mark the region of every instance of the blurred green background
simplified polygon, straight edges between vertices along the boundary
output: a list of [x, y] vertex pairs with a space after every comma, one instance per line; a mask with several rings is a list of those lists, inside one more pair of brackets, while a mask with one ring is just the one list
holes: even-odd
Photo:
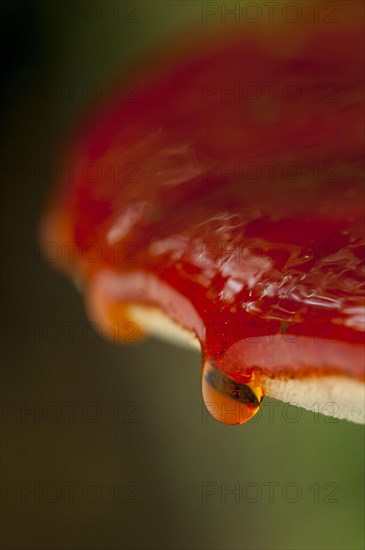
[[[0, 151], [1, 169], [2, 245], [1, 299], [2, 309], [2, 438], [2, 549], [15, 550], [203, 549], [207, 550], [260, 549], [363, 549], [364, 540], [364, 428], [344, 421], [331, 422], [320, 416], [267, 400], [257, 420], [239, 427], [222, 426], [205, 415], [200, 394], [200, 355], [153, 340], [120, 348], [89, 332], [82, 299], [70, 281], [44, 263], [37, 250], [37, 229], [44, 200], [55, 177], [50, 162], [56, 162], [64, 141], [78, 114], [93, 105], [90, 89], [106, 90], [107, 83], [152, 47], [183, 34], [189, 23], [202, 27], [200, 1], [113, 1], [3, 0], [0, 11], [3, 46], [1, 102], [3, 126]], [[74, 338], [69, 337], [70, 322], [74, 327]]]

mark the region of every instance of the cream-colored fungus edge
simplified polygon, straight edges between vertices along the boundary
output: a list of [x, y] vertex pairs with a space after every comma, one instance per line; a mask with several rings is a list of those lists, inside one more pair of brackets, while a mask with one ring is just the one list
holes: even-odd
[[[340, 419], [344, 419], [361, 424], [365, 424], [365, 384], [359, 380], [351, 379], [341, 376], [326, 376], [317, 378], [281, 380], [264, 377], [265, 392], [267, 396], [310, 410]], [[128, 317], [139, 325], [143, 332], [179, 345], [200, 351], [200, 343], [193, 333], [181, 327], [160, 310], [156, 308], [146, 307], [137, 304], [128, 306]]]

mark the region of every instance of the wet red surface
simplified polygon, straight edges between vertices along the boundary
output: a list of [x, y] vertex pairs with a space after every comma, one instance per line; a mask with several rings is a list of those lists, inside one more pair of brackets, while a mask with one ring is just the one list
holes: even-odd
[[[198, 334], [204, 356], [237, 383], [248, 383], [253, 372], [292, 377], [338, 373], [360, 379], [364, 376], [363, 334], [364, 326], [364, 193], [363, 189], [364, 113], [363, 109], [364, 61], [363, 29], [357, 26], [355, 15], [351, 21], [328, 25], [303, 24], [299, 27], [248, 33], [233, 32], [202, 39], [167, 55], [162, 53], [126, 77], [123, 98], [111, 96], [102, 108], [81, 127], [67, 157], [81, 167], [73, 181], [62, 182], [46, 222], [45, 241], [57, 241], [63, 248], [63, 265], [82, 281], [90, 309], [105, 326], [122, 318], [123, 305], [129, 302], [160, 307], [176, 322]], [[63, 243], [74, 243], [75, 257], [70, 261], [69, 247]]]

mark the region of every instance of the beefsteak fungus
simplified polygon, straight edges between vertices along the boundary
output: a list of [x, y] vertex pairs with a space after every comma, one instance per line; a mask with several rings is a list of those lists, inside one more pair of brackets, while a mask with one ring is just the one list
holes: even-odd
[[264, 394], [329, 414], [357, 422], [364, 422], [364, 215], [363, 188], [364, 116], [364, 44], [361, 18], [355, 7], [331, 24], [306, 19], [296, 24], [280, 23], [218, 29], [207, 34], [197, 33], [152, 55], [115, 85], [101, 107], [75, 130], [68, 148], [67, 161], [75, 166], [75, 178], [65, 177], [52, 197], [43, 226], [43, 242], [56, 242], [62, 249], [62, 265], [82, 287], [89, 313], [111, 338], [124, 341], [138, 338], [144, 331], [202, 348], [203, 398], [215, 419], [238, 425], [255, 414]]

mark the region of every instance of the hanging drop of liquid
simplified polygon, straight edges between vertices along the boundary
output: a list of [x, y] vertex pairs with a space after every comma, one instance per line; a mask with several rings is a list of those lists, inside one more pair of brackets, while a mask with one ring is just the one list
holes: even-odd
[[226, 424], [241, 424], [251, 419], [258, 411], [264, 395], [263, 388], [255, 383], [252, 379], [247, 384], [239, 383], [227, 377], [225, 373], [219, 369], [209, 360], [204, 360], [202, 371], [202, 394], [205, 405], [209, 413], [217, 420]]

